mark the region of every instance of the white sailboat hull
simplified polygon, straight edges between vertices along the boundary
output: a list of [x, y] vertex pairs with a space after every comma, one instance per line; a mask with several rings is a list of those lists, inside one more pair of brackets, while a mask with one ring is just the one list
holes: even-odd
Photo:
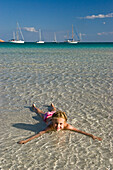
[[44, 41], [38, 41], [35, 43], [44, 43]]
[[25, 42], [22, 40], [12, 40], [9, 42], [14, 43], [20, 43], [18, 44], [23, 43]]
[[68, 41], [68, 43], [75, 44], [79, 43], [77, 42], [79, 41]]

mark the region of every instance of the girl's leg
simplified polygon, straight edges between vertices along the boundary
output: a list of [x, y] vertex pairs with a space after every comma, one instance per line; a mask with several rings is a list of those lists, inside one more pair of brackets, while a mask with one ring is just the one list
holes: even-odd
[[51, 103], [50, 108], [51, 106], [51, 111], [56, 111], [56, 109], [53, 103]]
[[40, 115], [43, 120], [43, 118], [45, 113], [38, 108], [37, 108], [35, 104], [32, 104], [32, 107], [33, 111], [34, 111]]

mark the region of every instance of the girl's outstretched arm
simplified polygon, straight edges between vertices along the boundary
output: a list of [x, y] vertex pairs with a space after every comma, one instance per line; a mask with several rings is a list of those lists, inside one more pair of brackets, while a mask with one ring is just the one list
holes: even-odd
[[52, 129], [48, 128], [44, 130], [35, 135], [32, 135], [34, 136], [27, 138], [29, 139], [19, 141], [18, 143], [20, 144], [24, 144], [32, 140], [33, 139], [34, 139], [40, 136], [45, 133], [50, 131]]
[[86, 135], [92, 137], [94, 141], [96, 139], [100, 141], [103, 140], [99, 137], [93, 136], [92, 134], [79, 130], [68, 124], [67, 128], [65, 129], [70, 130]]

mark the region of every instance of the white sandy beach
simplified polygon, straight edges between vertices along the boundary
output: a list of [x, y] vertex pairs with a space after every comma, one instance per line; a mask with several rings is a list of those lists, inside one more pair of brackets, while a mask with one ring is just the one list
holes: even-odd
[[[43, 49], [25, 48], [0, 48], [0, 61], [1, 65], [0, 69], [1, 79], [0, 83], [1, 87], [0, 104], [1, 108], [0, 115], [0, 170], [7, 170], [59, 170], [82, 170], [80, 169], [89, 170], [112, 170], [113, 157], [112, 156], [112, 149], [113, 109], [113, 49], [94, 48], [90, 49], [53, 49], [47, 48]], [[66, 112], [68, 117], [68, 122], [79, 129], [93, 134], [96, 136], [102, 137], [103, 141], [92, 140], [92, 138], [73, 132], [65, 131], [48, 133], [23, 145], [16, 144], [19, 140], [27, 138], [42, 130], [46, 125], [36, 113], [32, 111], [31, 106], [34, 101], [35, 105], [46, 112], [48, 108], [47, 106], [53, 102], [57, 108]]]

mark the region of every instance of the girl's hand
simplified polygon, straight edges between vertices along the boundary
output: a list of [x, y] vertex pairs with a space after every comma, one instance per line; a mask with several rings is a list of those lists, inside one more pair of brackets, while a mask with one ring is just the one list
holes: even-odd
[[18, 144], [23, 144], [27, 143], [23, 140], [24, 141], [19, 141]]
[[93, 140], [97, 139], [97, 140], [101, 141], [102, 139], [99, 137], [94, 136], [92, 135]]

